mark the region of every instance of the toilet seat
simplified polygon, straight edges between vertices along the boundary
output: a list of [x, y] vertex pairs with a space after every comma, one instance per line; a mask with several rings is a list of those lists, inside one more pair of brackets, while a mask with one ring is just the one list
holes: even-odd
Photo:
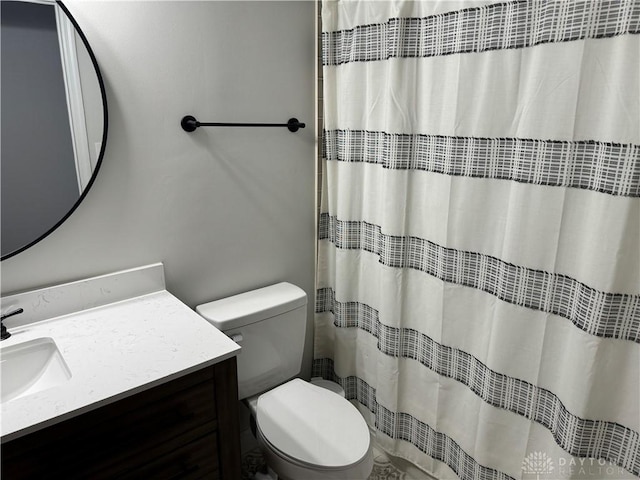
[[368, 455], [370, 448], [369, 429], [360, 413], [350, 402], [330, 391], [299, 379], [294, 379], [260, 396], [257, 401], [256, 418], [258, 428], [266, 443], [282, 457], [290, 462], [306, 468], [321, 470], [345, 469], [360, 462]]

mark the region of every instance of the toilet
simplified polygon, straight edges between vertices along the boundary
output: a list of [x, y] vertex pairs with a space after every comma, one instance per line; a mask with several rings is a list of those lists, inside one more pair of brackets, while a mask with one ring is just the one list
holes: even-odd
[[366, 479], [373, 469], [373, 457], [368, 426], [357, 408], [344, 398], [344, 392], [338, 384], [319, 379], [308, 382], [295, 377], [300, 373], [305, 338], [307, 297], [305, 292], [297, 286], [284, 282], [201, 305], [195, 308], [198, 313], [239, 344], [242, 348], [237, 358], [239, 397], [248, 405], [256, 425], [256, 437], [270, 470], [283, 480], [347, 480]]

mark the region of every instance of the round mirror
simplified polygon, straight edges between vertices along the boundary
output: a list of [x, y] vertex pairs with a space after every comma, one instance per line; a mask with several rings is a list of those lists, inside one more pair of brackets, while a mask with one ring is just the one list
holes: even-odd
[[62, 3], [49, 0], [1, 0], [1, 21], [0, 56], [1, 87], [0, 218], [0, 259], [4, 260], [21, 252], [43, 239], [63, 223], [80, 204], [94, 181], [102, 161], [107, 135], [107, 110], [104, 86], [94, 54], [77, 23]]

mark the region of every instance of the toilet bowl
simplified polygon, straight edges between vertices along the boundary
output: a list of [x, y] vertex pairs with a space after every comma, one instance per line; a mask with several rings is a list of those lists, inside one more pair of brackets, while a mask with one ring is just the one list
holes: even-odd
[[317, 386], [327, 389], [345, 398], [345, 392], [343, 388], [337, 383], [332, 381], [326, 380], [321, 377], [312, 377], [310, 383]]
[[299, 374], [302, 360], [306, 325], [306, 295], [302, 289], [285, 282], [198, 306], [196, 311], [215, 326], [236, 341], [242, 348], [237, 358], [238, 372], [238, 397], [246, 400], [256, 424], [256, 437], [270, 469], [282, 480], [352, 480], [367, 479], [373, 467], [373, 457], [368, 426], [357, 408], [344, 398], [344, 391], [335, 383], [315, 378], [313, 384], [294, 377]]

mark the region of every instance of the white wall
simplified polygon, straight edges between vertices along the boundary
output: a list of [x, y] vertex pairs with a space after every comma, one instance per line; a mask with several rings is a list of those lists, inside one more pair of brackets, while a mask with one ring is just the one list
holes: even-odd
[[[300, 285], [310, 296], [305, 369], [303, 373], [308, 376], [311, 360], [311, 319], [314, 275], [315, 117], [314, 84], [315, 7], [313, 1], [200, 1], [86, 2], [75, 0], [65, 2], [83, 29], [97, 57], [106, 84], [109, 113], [109, 134], [101, 173], [83, 204], [56, 232], [27, 251], [1, 263], [2, 293], [6, 294], [160, 261], [164, 262], [169, 290], [189, 306], [284, 280]], [[202, 121], [250, 121], [283, 122], [294, 115], [309, 126], [295, 134], [285, 129], [201, 129], [189, 135], [178, 124], [184, 114], [192, 114]]]

